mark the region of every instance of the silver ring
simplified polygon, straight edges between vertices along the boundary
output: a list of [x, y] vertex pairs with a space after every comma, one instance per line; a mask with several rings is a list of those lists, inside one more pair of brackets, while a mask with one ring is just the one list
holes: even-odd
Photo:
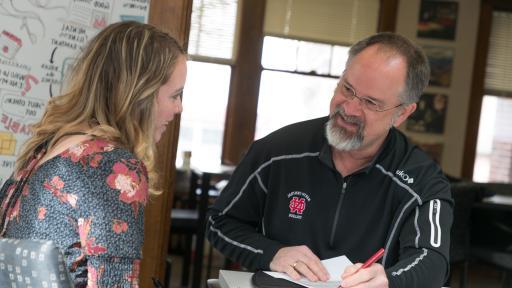
[[294, 268], [295, 270], [295, 268], [298, 263], [298, 261], [296, 261], [292, 264], [292, 268]]

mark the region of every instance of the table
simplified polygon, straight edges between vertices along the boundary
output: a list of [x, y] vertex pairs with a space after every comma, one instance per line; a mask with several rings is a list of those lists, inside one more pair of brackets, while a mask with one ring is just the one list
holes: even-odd
[[[218, 283], [221, 288], [257, 288], [252, 284], [251, 280], [253, 273], [247, 272], [236, 271], [226, 270], [219, 270], [219, 278]], [[450, 288], [448, 287], [440, 287], [443, 288]]]
[[233, 287], [242, 288], [256, 288], [252, 285], [251, 280], [253, 273], [247, 272], [236, 271], [226, 270], [219, 270], [219, 283], [221, 288], [235, 288]]
[[511, 197], [507, 195], [496, 195], [488, 199], [484, 199], [484, 201], [475, 203], [472, 208], [472, 215], [473, 225], [471, 229], [471, 257], [491, 264], [505, 272], [503, 281], [504, 285], [512, 285], [512, 206]]
[[472, 222], [473, 226], [471, 227], [472, 233], [471, 238], [472, 246], [485, 247], [494, 250], [510, 251], [512, 247], [512, 204], [510, 200], [510, 196], [496, 195], [485, 199], [481, 202], [474, 203], [472, 209]]

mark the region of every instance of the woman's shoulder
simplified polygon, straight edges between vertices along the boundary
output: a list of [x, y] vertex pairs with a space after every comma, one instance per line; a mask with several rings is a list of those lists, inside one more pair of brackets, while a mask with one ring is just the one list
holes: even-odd
[[60, 156], [64, 158], [69, 158], [75, 162], [80, 161], [80, 159], [90, 158], [92, 157], [103, 158], [97, 155], [109, 156], [112, 157], [137, 158], [132, 152], [118, 144], [112, 141], [100, 138], [93, 138], [81, 142], [71, 146], [62, 152]]
[[61, 159], [80, 169], [81, 173], [98, 175], [99, 174], [107, 177], [112, 174], [121, 173], [135, 173], [140, 178], [147, 178], [147, 173], [146, 168], [143, 162], [137, 158], [134, 154], [126, 148], [111, 141], [99, 138], [93, 138], [73, 146], [62, 152], [59, 156]]
[[[113, 201], [120, 201], [132, 205], [145, 204], [148, 192], [148, 181], [147, 172], [143, 162], [138, 159], [134, 154], [127, 149], [110, 141], [98, 138], [94, 138], [80, 143], [69, 148], [58, 156], [60, 162], [53, 166], [53, 172], [60, 169], [62, 181], [66, 183], [84, 197], [90, 198], [91, 197], [100, 199], [111, 197]], [[109, 201], [103, 203], [111, 203]]]

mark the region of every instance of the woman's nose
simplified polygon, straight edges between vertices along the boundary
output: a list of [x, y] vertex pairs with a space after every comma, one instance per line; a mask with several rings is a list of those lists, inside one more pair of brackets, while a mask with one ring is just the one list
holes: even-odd
[[181, 100], [179, 100], [177, 105], [176, 106], [176, 112], [174, 112], [178, 114], [182, 113], [183, 109], [183, 105]]

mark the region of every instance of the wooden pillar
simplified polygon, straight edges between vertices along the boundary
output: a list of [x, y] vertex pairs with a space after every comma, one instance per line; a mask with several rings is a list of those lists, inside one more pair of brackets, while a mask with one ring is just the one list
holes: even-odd
[[233, 66], [231, 78], [229, 100], [226, 115], [222, 162], [226, 164], [238, 164], [244, 154], [254, 139], [259, 89], [262, 68], [261, 65], [261, 58], [263, 43], [263, 29], [266, 0], [246, 0], [241, 2], [242, 6], [241, 20], [238, 43], [237, 57]]
[[379, 16], [377, 32], [395, 32], [396, 28], [397, 17], [398, 11], [399, 0], [380, 0]]
[[462, 178], [472, 180], [475, 160], [481, 110], [484, 93], [485, 77], [485, 73], [489, 43], [489, 39], [492, 23], [492, 16], [493, 4], [489, 1], [483, 0], [480, 11], [479, 28], [477, 37], [475, 58], [474, 63], [473, 78], [471, 82], [471, 91], [468, 115], [467, 119], [464, 150], [464, 154], [462, 168]]

